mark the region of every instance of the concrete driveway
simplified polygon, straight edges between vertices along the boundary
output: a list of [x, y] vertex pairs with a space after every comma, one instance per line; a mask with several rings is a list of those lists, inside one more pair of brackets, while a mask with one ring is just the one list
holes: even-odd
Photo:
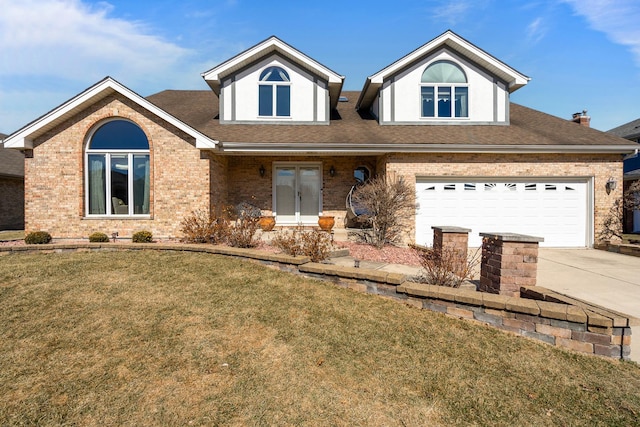
[[592, 249], [562, 249], [540, 248], [538, 262], [537, 284], [560, 293], [602, 306], [640, 319], [640, 258]]

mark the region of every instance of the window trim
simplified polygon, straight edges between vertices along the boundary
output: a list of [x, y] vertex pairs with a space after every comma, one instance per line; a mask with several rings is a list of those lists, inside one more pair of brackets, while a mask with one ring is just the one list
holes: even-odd
[[[291, 86], [292, 86], [290, 74], [286, 69], [278, 65], [269, 65], [262, 69], [259, 75], [261, 75], [269, 68], [278, 68], [285, 72], [289, 80], [287, 81], [271, 81], [267, 80], [263, 81], [258, 78], [258, 101], [257, 106], [258, 110], [257, 119], [284, 120], [291, 119]], [[266, 86], [271, 87], [272, 115], [264, 115], [260, 114], [260, 86]], [[289, 115], [277, 115], [278, 86], [283, 87], [289, 87]]]
[[[469, 84], [467, 74], [462, 66], [454, 61], [439, 59], [430, 63], [424, 68], [420, 78], [419, 91], [419, 108], [421, 120], [445, 120], [464, 121], [470, 119], [470, 104], [469, 100], [470, 96]], [[464, 83], [430, 82], [422, 82], [422, 77], [427, 70], [432, 66], [442, 62], [448, 63], [460, 69], [463, 74], [466, 82]], [[466, 88], [467, 103], [466, 101], [467, 111], [466, 116], [455, 116], [455, 110], [456, 88]], [[440, 116], [439, 112], [438, 97], [440, 88], [448, 88], [450, 91], [450, 116]], [[423, 106], [423, 88], [428, 87], [433, 88], [434, 116], [425, 116]]]
[[[126, 154], [129, 171], [133, 170], [134, 155], [147, 155], [149, 158], [149, 166], [151, 169], [151, 148], [147, 149], [91, 149], [90, 147], [94, 134], [103, 126], [109, 122], [114, 121], [126, 121], [132, 123], [142, 130], [142, 128], [135, 122], [122, 117], [114, 117], [102, 121], [91, 130], [87, 136], [83, 155], [84, 169], [84, 217], [94, 219], [98, 218], [105, 219], [119, 219], [124, 218], [147, 219], [151, 219], [151, 210], [152, 198], [150, 193], [149, 198], [149, 213], [145, 214], [134, 214], [134, 203], [128, 202], [128, 214], [114, 214], [112, 211], [111, 194], [111, 179], [108, 177], [110, 173], [112, 165], [111, 160], [112, 155], [121, 156]], [[104, 155], [105, 163], [105, 214], [90, 214], [89, 163], [89, 155]], [[127, 173], [127, 191], [131, 198], [133, 198], [134, 192], [134, 173]], [[149, 171], [149, 180], [151, 180], [151, 171]]]

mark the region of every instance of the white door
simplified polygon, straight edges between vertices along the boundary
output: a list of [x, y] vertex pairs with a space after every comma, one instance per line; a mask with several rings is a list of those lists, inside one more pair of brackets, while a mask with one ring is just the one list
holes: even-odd
[[540, 246], [559, 247], [584, 247], [590, 245], [588, 197], [588, 186], [586, 181], [557, 181], [551, 182], [487, 180], [449, 181], [451, 182], [418, 180], [416, 185], [418, 208], [416, 212], [416, 242], [425, 245], [433, 245], [433, 233], [432, 226], [457, 226], [471, 229], [469, 236], [469, 246], [481, 246], [480, 232], [511, 232], [545, 238]]
[[321, 202], [321, 168], [317, 165], [279, 165], [275, 167], [274, 182], [274, 210], [277, 224], [281, 225], [304, 224], [317, 224]]

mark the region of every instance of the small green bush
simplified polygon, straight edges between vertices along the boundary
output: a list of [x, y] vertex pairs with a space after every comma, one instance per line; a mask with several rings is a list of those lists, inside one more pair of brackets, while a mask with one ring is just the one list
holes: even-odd
[[42, 231], [36, 231], [28, 234], [25, 238], [25, 244], [47, 244], [51, 242], [52, 236], [48, 232]]
[[89, 236], [89, 241], [92, 242], [109, 242], [109, 238], [106, 233], [99, 232], [95, 232]]
[[135, 243], [152, 243], [153, 241], [153, 237], [151, 232], [144, 230], [143, 231], [139, 231], [133, 234], [132, 238], [132, 242]]

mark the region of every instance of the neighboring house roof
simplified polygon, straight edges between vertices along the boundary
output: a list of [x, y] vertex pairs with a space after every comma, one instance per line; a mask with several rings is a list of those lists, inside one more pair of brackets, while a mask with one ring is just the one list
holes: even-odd
[[478, 47], [469, 42], [452, 31], [448, 30], [435, 38], [366, 79], [364, 86], [356, 105], [357, 109], [368, 109], [371, 105], [384, 81], [422, 58], [441, 48], [446, 47], [477, 64], [490, 73], [506, 82], [510, 93], [527, 84], [530, 78], [507, 65]]
[[624, 138], [632, 140], [637, 140], [640, 136], [640, 118], [607, 131], [608, 133]]
[[219, 105], [217, 96], [212, 91], [187, 91], [167, 90], [146, 98], [151, 102], [206, 135], [219, 141], [221, 151], [232, 153], [296, 153], [301, 154], [324, 153], [444, 152], [512, 152], [516, 153], [545, 152], [596, 152], [629, 153], [634, 151], [637, 144], [599, 131], [516, 104], [510, 104], [510, 124], [505, 126], [473, 125], [381, 125], [371, 116], [355, 109], [356, 102], [359, 98], [360, 92], [342, 92], [349, 101], [339, 103], [328, 126], [251, 124], [221, 124], [217, 118]]
[[5, 148], [32, 149], [34, 140], [56, 126], [67, 120], [91, 105], [117, 92], [158, 117], [170, 123], [196, 139], [196, 148], [211, 149], [216, 148], [217, 142], [164, 111], [110, 77], [107, 77], [66, 102], [25, 126], [7, 137], [4, 141]]
[[3, 145], [2, 140], [8, 136], [0, 133], [0, 176], [19, 177], [24, 177], [24, 156], [20, 151], [5, 149]]
[[204, 79], [217, 96], [220, 94], [220, 86], [223, 79], [253, 64], [262, 58], [275, 53], [279, 54], [315, 75], [325, 79], [329, 85], [329, 94], [331, 102], [331, 108], [335, 108], [342, 88], [345, 77], [340, 75], [274, 36], [272, 36], [235, 56], [211, 69], [201, 74]]
[[[637, 119], [607, 131], [607, 133], [640, 143], [640, 119]], [[640, 178], [640, 156], [636, 155], [625, 158], [624, 165], [624, 180], [634, 180]], [[640, 147], [636, 143], [636, 147]]]

